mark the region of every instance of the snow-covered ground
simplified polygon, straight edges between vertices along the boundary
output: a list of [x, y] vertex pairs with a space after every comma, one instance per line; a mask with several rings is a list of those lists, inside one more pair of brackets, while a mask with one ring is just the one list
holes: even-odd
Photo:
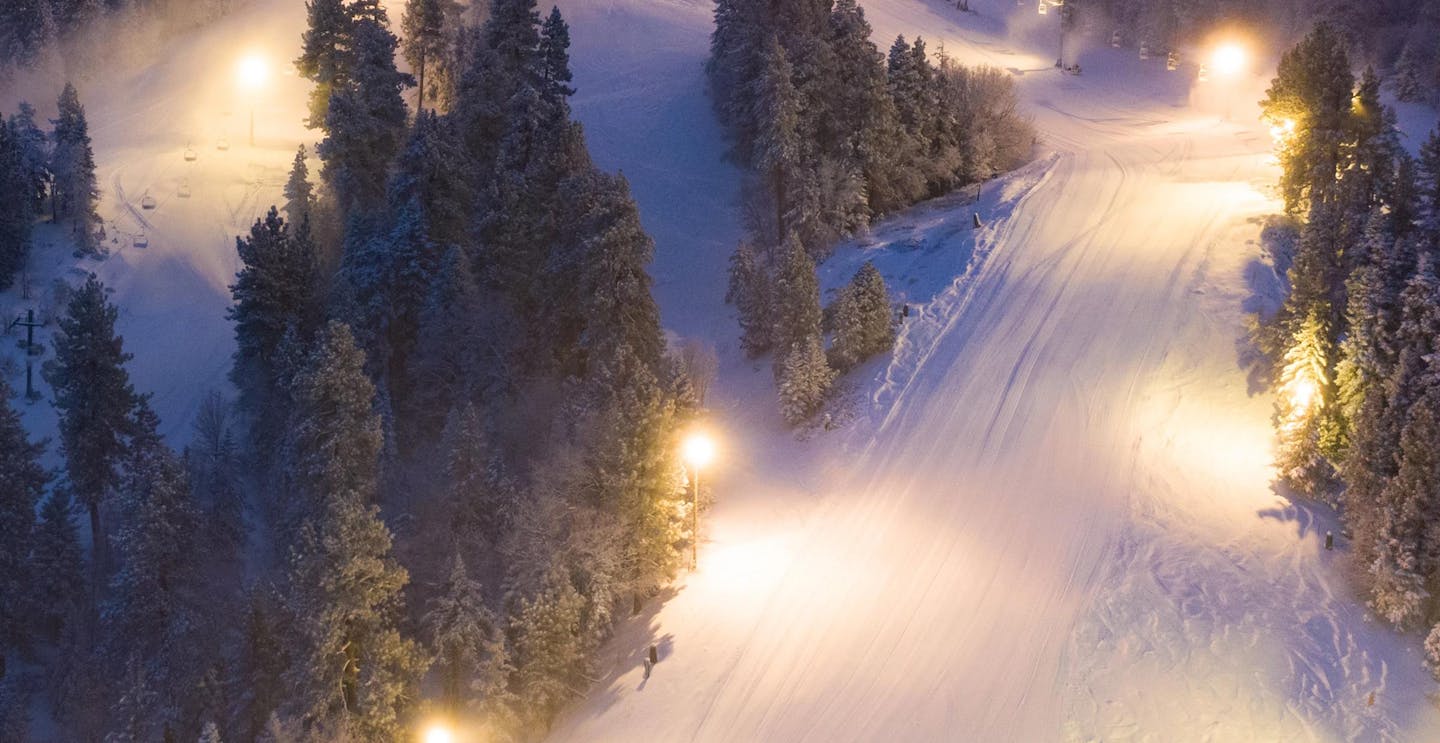
[[[958, 195], [892, 219], [840, 251], [822, 271], [827, 288], [839, 285], [863, 259], [875, 260], [899, 295], [915, 307], [892, 361], [867, 367], [852, 378], [856, 424], [802, 443], [781, 431], [768, 394], [769, 369], [737, 359], [731, 342], [713, 405], [731, 449], [714, 468], [717, 498], [700, 567], [670, 600], [627, 625], [608, 650], [609, 676], [556, 725], [554, 740], [1405, 740], [1433, 738], [1440, 727], [1415, 637], [1399, 637], [1371, 621], [1344, 583], [1345, 553], [1322, 550], [1334, 514], [1290, 502], [1271, 491], [1269, 398], [1248, 387], [1243, 312], [1277, 286], [1258, 242], [1264, 216], [1278, 212], [1268, 137], [1254, 118], [1266, 75], [1193, 86], [1193, 69], [1172, 75], [1124, 50], [1085, 49], [1083, 78], [1051, 70], [1053, 26], [1000, 0], [965, 16], [940, 3], [875, 0], [865, 3], [882, 48], [898, 33], [923, 35], [960, 60], [1010, 69], [1043, 135], [1037, 163], [987, 188], [978, 206]], [[697, 150], [719, 160], [711, 123], [667, 120], [667, 113], [696, 110], [709, 25], [709, 2], [572, 2], [580, 113], [603, 164], [626, 168], [659, 247], [655, 270], [667, 323], [710, 333], [719, 280], [705, 281], [724, 256], [708, 227], [733, 240], [735, 215], [716, 220], [716, 168], [695, 165]], [[640, 651], [658, 642], [663, 660], [647, 681], [639, 668]], [[647, 64], [653, 48], [664, 49], [667, 65]]]
[[[716, 342], [722, 373], [710, 401], [725, 449], [707, 477], [719, 502], [707, 516], [700, 565], [668, 600], [623, 625], [602, 659], [605, 678], [555, 725], [555, 740], [1419, 740], [1440, 737], [1440, 723], [1415, 637], [1397, 636], [1371, 620], [1344, 583], [1345, 553], [1322, 550], [1334, 515], [1271, 492], [1269, 398], [1247, 386], [1242, 311], [1276, 286], [1258, 243], [1262, 218], [1277, 211], [1266, 133], [1253, 120], [1264, 76], [1203, 86], [1123, 50], [1083, 49], [1081, 78], [1051, 70], [1056, 20], [1005, 0], [972, 0], [976, 15], [924, 0], [866, 1], [882, 49], [898, 33], [923, 35], [962, 61], [1010, 69], [1043, 136], [1035, 164], [986, 186], [977, 205], [959, 194], [897, 216], [841, 249], [821, 271], [825, 287], [836, 287], [864, 260], [874, 260], [912, 312], [893, 358], [862, 367], [847, 380], [847, 427], [795, 437], [779, 423], [767, 363], [741, 359], [723, 293], [725, 261], [742, 232], [734, 202], [740, 174], [726, 162], [702, 83], [712, 13], [709, 0], [561, 0], [574, 35], [575, 109], [601, 167], [626, 173], [658, 250], [652, 269], [667, 328]], [[232, 338], [223, 314], [235, 265], [233, 238], [275, 200], [296, 144], [315, 137], [301, 127], [305, 85], [283, 72], [297, 52], [304, 11], [300, 0], [256, 0], [235, 16], [157, 56], [163, 61], [134, 75], [121, 70], [83, 86], [115, 254], [102, 264], [43, 250], [36, 284], [94, 269], [114, 288], [137, 388], [153, 393], [173, 443], [186, 440], [191, 411], [209, 389], [224, 386]], [[246, 102], [234, 85], [233, 59], [250, 48], [265, 49], [275, 68], [253, 150], [245, 142]], [[25, 413], [36, 433], [54, 431], [53, 410], [39, 403]], [[663, 657], [650, 680], [641, 679], [640, 651], [653, 641]], [[46, 111], [56, 91], [23, 91]], [[6, 316], [24, 304], [11, 291], [0, 296]], [[149, 247], [126, 246], [124, 238], [144, 230]], [[153, 212], [137, 207], [147, 191], [160, 202]]]

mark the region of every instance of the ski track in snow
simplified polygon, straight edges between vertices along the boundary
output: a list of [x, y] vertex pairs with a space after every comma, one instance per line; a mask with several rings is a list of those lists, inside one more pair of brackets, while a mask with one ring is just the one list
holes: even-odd
[[[597, 164], [626, 173], [658, 250], [651, 270], [667, 329], [714, 340], [723, 363], [711, 404], [724, 455], [707, 477], [719, 499], [705, 517], [700, 569], [620, 629], [601, 654], [603, 680], [555, 724], [554, 741], [689, 740], [1426, 740], [1440, 735], [1417, 637], [1396, 635], [1370, 619], [1343, 579], [1347, 555], [1320, 547], [1334, 514], [1271, 493], [1269, 399], [1246, 389], [1242, 310], [1264, 265], [1256, 242], [1262, 217], [1278, 211], [1264, 132], [1247, 122], [1264, 81], [1255, 79], [1224, 96], [1107, 48], [1083, 50], [1084, 78], [1064, 77], [1049, 67], [1054, 21], [1003, 0], [972, 0], [976, 15], [933, 1], [875, 0], [864, 3], [882, 50], [896, 34], [922, 35], [963, 62], [992, 64], [1014, 74], [1043, 139], [1035, 163], [985, 186], [976, 205], [959, 193], [894, 216], [842, 247], [820, 270], [827, 295], [870, 259], [912, 310], [892, 359], [871, 362], [849, 376], [856, 417], [846, 430], [795, 437], [777, 418], [768, 361], [742, 359], [723, 294], [725, 262], [742, 232], [734, 202], [741, 174], [727, 162], [703, 86], [712, 5], [705, 0], [561, 0], [574, 37], [575, 105]], [[102, 264], [50, 250], [36, 257], [37, 284], [95, 269], [113, 290], [137, 389], [153, 393], [170, 441], [184, 444], [195, 407], [209, 389], [224, 389], [233, 339], [224, 312], [236, 263], [233, 240], [278, 196], [295, 145], [317, 138], [303, 127], [305, 84], [280, 72], [297, 53], [304, 4], [290, 0], [260, 1], [169, 51], [151, 69], [80, 86], [92, 127], [112, 256]], [[245, 102], [231, 85], [233, 55], [245, 48], [266, 48], [274, 66], [273, 94], [258, 112], [259, 148], [245, 145]], [[54, 436], [54, 411], [42, 403], [24, 411], [33, 432]], [[642, 681], [640, 651], [658, 643], [662, 663]], [[0, 310], [24, 307], [12, 291], [0, 296]], [[153, 212], [137, 207], [146, 192], [160, 202]]]
[[[1233, 112], [1252, 111], [1263, 80], [1223, 93], [1188, 86], [1120, 51], [1086, 50], [1084, 78], [1061, 77], [1040, 57], [1015, 51], [1045, 31], [1020, 15], [1013, 39], [1002, 39], [1008, 3], [976, 3], [983, 15], [964, 17], [942, 4], [886, 0], [865, 3], [879, 41], [921, 33], [963, 61], [1011, 69], [1038, 123], [1047, 154], [987, 189], [977, 206], [958, 194], [895, 216], [840, 250], [821, 270], [827, 295], [865, 260], [873, 260], [911, 311], [891, 363], [863, 366], [850, 381], [865, 392], [859, 423], [806, 449], [776, 429], [765, 365], [727, 357], [715, 406], [723, 427], [761, 441], [729, 441], [700, 568], [668, 602], [623, 627], [606, 652], [611, 674], [555, 727], [554, 740], [1421, 740], [1440, 728], [1413, 637], [1400, 637], [1371, 622], [1341, 578], [1344, 555], [1319, 548], [1334, 515], [1271, 493], [1269, 398], [1249, 394], [1239, 362], [1248, 276], [1259, 259], [1259, 218], [1277, 211], [1266, 135]], [[692, 13], [659, 42], [669, 49], [688, 39], [691, 69], [703, 64], [707, 27], [692, 4], [611, 3], [592, 16]], [[659, 293], [667, 319], [701, 313], [694, 299], [665, 291], [679, 245], [658, 235]], [[589, 44], [623, 57], [604, 24], [576, 23], [577, 65], [597, 100], [608, 81], [584, 76]], [[696, 209], [647, 199], [643, 189], [661, 147], [634, 179], [646, 221], [683, 223]], [[657, 638], [669, 652], [649, 680], [639, 680], [638, 651]], [[972, 232], [972, 210], [986, 223]]]

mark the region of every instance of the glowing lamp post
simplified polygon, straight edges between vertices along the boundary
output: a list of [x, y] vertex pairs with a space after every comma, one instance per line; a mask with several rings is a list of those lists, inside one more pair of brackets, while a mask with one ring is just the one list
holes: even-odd
[[425, 728], [422, 738], [423, 743], [455, 743], [456, 737], [453, 730], [447, 725], [440, 723], [433, 723]]
[[[1215, 48], [1212, 53], [1208, 65], [1201, 65], [1200, 82], [1206, 82], [1208, 72], [1224, 80], [1234, 80], [1240, 77], [1246, 70], [1248, 63], [1248, 56], [1244, 48], [1235, 43], [1223, 43]], [[1230, 90], [1225, 92], [1226, 104], [1226, 119], [1229, 120], [1233, 111], [1234, 90]]]
[[715, 453], [715, 444], [707, 434], [697, 432], [689, 435], [682, 444], [682, 457], [690, 470], [693, 485], [692, 498], [692, 570], [698, 566], [698, 499], [701, 469], [713, 460]]
[[252, 148], [255, 144], [255, 99], [258, 92], [268, 81], [269, 73], [269, 66], [267, 61], [262, 57], [256, 54], [250, 54], [240, 59], [236, 68], [237, 80], [241, 88], [245, 90], [249, 96], [251, 103], [249, 125], [249, 143]]

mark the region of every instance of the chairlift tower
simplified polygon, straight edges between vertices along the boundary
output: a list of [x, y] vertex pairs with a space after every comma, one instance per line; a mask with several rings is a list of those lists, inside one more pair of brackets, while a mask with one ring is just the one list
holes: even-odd
[[34, 328], [44, 325], [35, 321], [33, 308], [28, 310], [24, 318], [18, 318], [12, 322], [7, 330], [19, 326], [26, 327], [26, 341], [24, 347], [26, 358], [26, 386], [25, 397], [27, 401], [32, 402], [38, 400], [40, 396], [33, 386], [33, 357], [36, 353], [34, 341]]

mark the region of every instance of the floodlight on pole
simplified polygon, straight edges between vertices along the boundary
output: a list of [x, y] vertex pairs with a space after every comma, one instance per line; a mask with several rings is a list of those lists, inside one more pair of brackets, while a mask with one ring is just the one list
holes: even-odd
[[236, 78], [241, 88], [247, 91], [251, 102], [249, 126], [249, 143], [252, 148], [255, 144], [255, 97], [260, 89], [264, 87], [270, 77], [270, 65], [266, 58], [256, 53], [250, 53], [240, 59], [236, 67]]
[[692, 485], [692, 570], [698, 566], [698, 543], [699, 539], [698, 522], [700, 478], [701, 470], [714, 459], [716, 448], [713, 439], [703, 432], [694, 432], [687, 436], [681, 447], [682, 458], [690, 470]]
[[454, 732], [450, 727], [442, 723], [432, 723], [425, 730], [422, 739], [424, 743], [455, 743], [456, 739]]
[[1247, 54], [1242, 47], [1234, 43], [1226, 43], [1217, 47], [1212, 54], [1210, 66], [1216, 74], [1224, 76], [1236, 76], [1243, 72], [1247, 63]]

